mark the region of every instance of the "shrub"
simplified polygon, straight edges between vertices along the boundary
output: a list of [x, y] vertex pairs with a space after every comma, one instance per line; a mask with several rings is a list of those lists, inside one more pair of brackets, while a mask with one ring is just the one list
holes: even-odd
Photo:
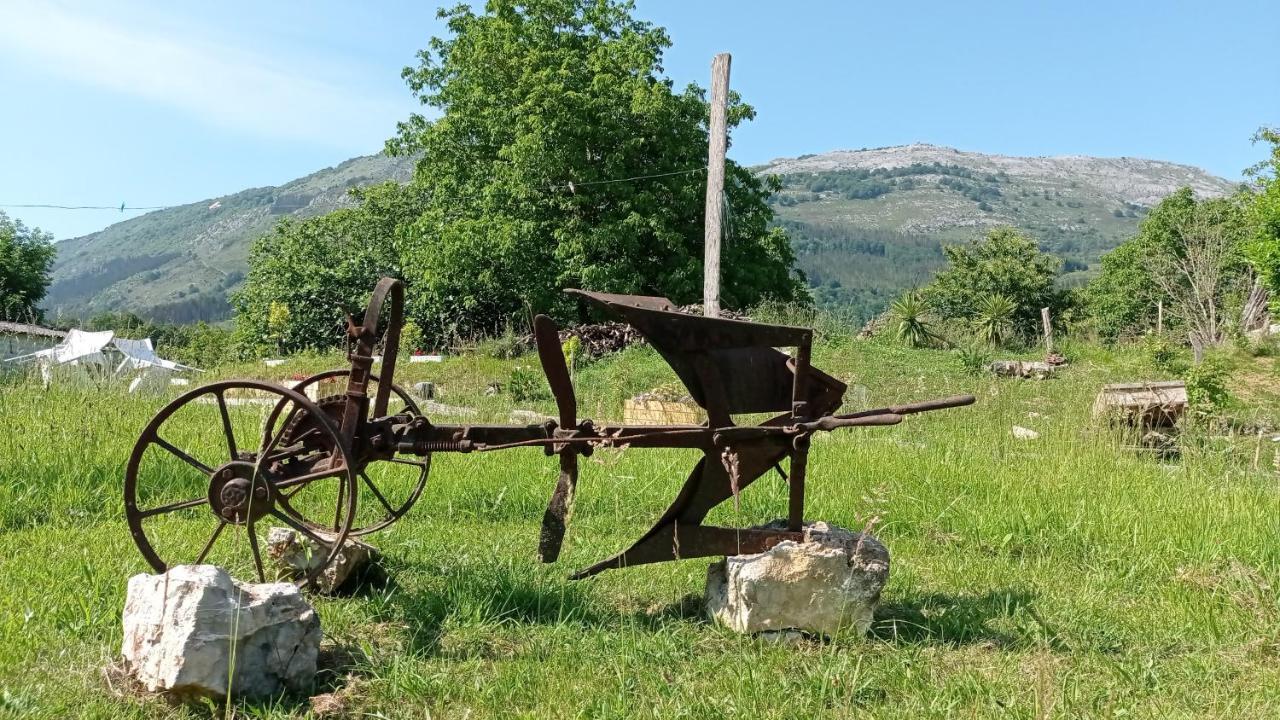
[[980, 344], [974, 343], [955, 349], [957, 358], [963, 370], [970, 375], [977, 375], [985, 371], [991, 361], [991, 356], [988, 348]]
[[914, 292], [909, 292], [893, 302], [891, 306], [891, 311], [894, 318], [895, 338], [911, 347], [919, 347], [929, 344], [935, 337], [925, 322], [924, 316], [928, 309], [926, 304], [920, 295]]
[[1229, 400], [1229, 394], [1226, 388], [1227, 371], [1223, 365], [1214, 358], [1210, 357], [1198, 364], [1190, 367], [1186, 372], [1185, 379], [1189, 404], [1193, 411], [1203, 415], [1211, 415], [1222, 409]]
[[525, 338], [518, 335], [509, 324], [502, 334], [479, 342], [476, 346], [476, 351], [480, 354], [496, 359], [514, 359], [523, 355], [530, 348]]
[[1181, 349], [1169, 341], [1168, 336], [1153, 334], [1146, 337], [1143, 349], [1145, 356], [1152, 366], [1158, 371], [1178, 375], [1184, 374], [1187, 369], [1187, 362]]
[[513, 368], [508, 383], [508, 392], [515, 401], [530, 401], [547, 400], [551, 398], [549, 389], [543, 376], [537, 369], [521, 365]]
[[408, 354], [412, 354], [416, 351], [422, 349], [423, 335], [421, 328], [411, 320], [404, 323], [401, 330], [400, 347], [400, 351]]
[[585, 359], [580, 338], [576, 335], [571, 335], [562, 345], [561, 347], [567, 368], [573, 373], [577, 366]]
[[994, 293], [984, 297], [979, 303], [978, 312], [974, 320], [976, 332], [979, 338], [993, 347], [999, 347], [1006, 341], [1014, 326], [1014, 316], [1017, 311], [1017, 307], [1013, 300], [1002, 294]]

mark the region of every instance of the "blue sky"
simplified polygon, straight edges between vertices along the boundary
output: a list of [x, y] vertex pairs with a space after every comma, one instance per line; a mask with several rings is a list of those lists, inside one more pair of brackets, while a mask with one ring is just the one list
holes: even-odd
[[[667, 28], [674, 43], [664, 66], [677, 83], [706, 83], [712, 54], [733, 52], [732, 84], [759, 111], [758, 119], [736, 132], [730, 156], [747, 164], [824, 150], [928, 142], [984, 152], [1032, 155], [1078, 154], [1145, 157], [1191, 164], [1234, 179], [1263, 154], [1249, 139], [1258, 125], [1280, 125], [1280, 54], [1275, 49], [1280, 3], [1258, 0], [1199, 2], [768, 2], [753, 0], [638, 0], [638, 14]], [[277, 184], [360, 154], [375, 152], [414, 106], [398, 72], [440, 27], [432, 3], [396, 2], [18, 2], [6, 0], [0, 12], [0, 204], [167, 205], [197, 201], [255, 186]], [[63, 239], [90, 232], [137, 213], [0, 208]]]

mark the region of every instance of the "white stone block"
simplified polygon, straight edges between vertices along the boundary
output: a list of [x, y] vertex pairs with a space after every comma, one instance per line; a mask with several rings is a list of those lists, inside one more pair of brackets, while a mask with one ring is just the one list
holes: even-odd
[[252, 584], [237, 582], [220, 568], [209, 565], [183, 565], [159, 575], [139, 574], [130, 579], [123, 616], [124, 631], [123, 654], [127, 669], [146, 690], [182, 697], [264, 697], [285, 691], [306, 692], [312, 688], [322, 632], [317, 614], [295, 585], [287, 583]]
[[794, 630], [826, 635], [852, 631], [863, 635], [869, 629], [889, 572], [889, 553], [875, 537], [816, 522], [805, 526], [803, 542], [785, 541], [762, 553], [729, 557], [709, 567], [706, 592], [706, 609], [714, 621], [745, 634]]

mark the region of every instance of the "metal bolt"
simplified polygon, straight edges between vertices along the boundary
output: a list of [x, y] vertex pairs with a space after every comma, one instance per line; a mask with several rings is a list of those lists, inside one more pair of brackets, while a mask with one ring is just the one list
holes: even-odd
[[221, 510], [221, 515], [228, 520], [234, 520], [236, 517], [236, 510], [230, 507], [226, 507]]
[[268, 494], [266, 486], [259, 485], [254, 488], [254, 498], [260, 500], [265, 500]]

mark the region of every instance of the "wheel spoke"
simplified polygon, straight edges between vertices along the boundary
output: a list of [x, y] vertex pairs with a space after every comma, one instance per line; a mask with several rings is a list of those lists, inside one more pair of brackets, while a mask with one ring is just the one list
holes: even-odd
[[361, 471], [359, 474], [379, 502], [387, 509], [388, 517], [394, 517], [396, 512], [391, 506], [365, 472]]
[[138, 511], [138, 517], [143, 518], [174, 511], [199, 506], [208, 502], [208, 497], [200, 497], [169, 504], [146, 510]]
[[419, 460], [408, 460], [395, 457], [385, 459], [388, 461], [394, 463], [414, 466], [422, 468], [428, 465], [427, 461]]
[[224, 432], [227, 440], [229, 451], [229, 459], [233, 461], [238, 460], [238, 450], [234, 435], [233, 429], [230, 416], [223, 392], [221, 391], [215, 393], [216, 398], [220, 413]]
[[335, 515], [333, 527], [335, 532], [339, 529], [341, 521], [342, 515], [343, 502], [345, 498], [346, 483], [339, 483], [337, 502], [335, 506]]
[[320, 432], [319, 428], [313, 427], [293, 438], [294, 445], [300, 444], [304, 439], [317, 434]]
[[209, 467], [156, 434], [154, 437], [154, 442], [166, 450], [207, 475], [211, 475], [213, 471]]
[[274, 507], [269, 510], [270, 514], [286, 524], [293, 529], [303, 534], [324, 547], [329, 547], [333, 542], [323, 538], [294, 518], [287, 512]]
[[272, 483], [278, 491], [295, 486], [300, 485], [304, 486], [309, 483], [314, 481], [341, 474], [346, 472], [346, 466], [340, 466], [336, 468], [331, 468], [313, 472]]
[[259, 582], [265, 583], [265, 573], [260, 553], [258, 539], [256, 533], [256, 525], [251, 522], [246, 525], [247, 537], [252, 553], [256, 569], [258, 574]]
[[207, 555], [222, 532], [228, 524], [226, 521], [219, 521], [218, 525], [215, 529], [212, 535], [206, 543], [193, 564], [199, 565], [203, 563]]

